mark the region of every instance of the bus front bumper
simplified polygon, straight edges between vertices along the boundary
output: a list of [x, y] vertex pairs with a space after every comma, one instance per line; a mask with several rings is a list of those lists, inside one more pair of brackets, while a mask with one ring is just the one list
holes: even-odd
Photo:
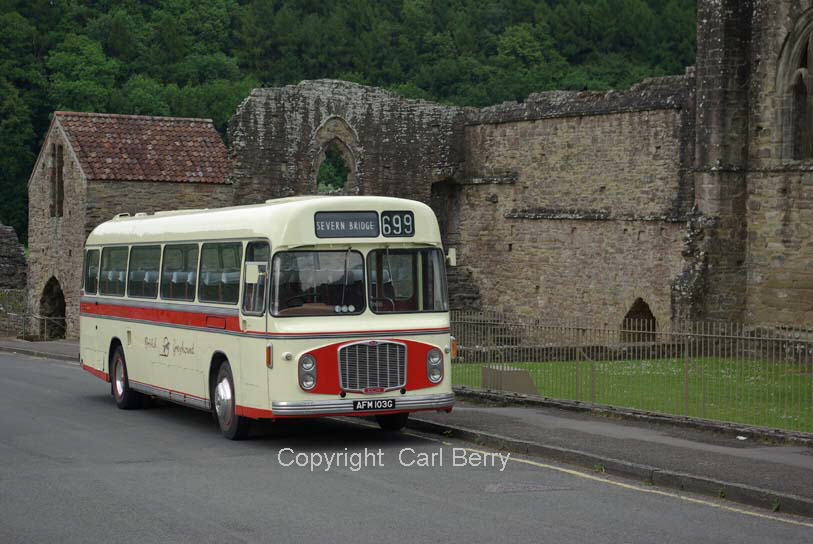
[[[368, 410], [354, 410], [354, 400], [362, 399], [332, 399], [330, 400], [298, 401], [286, 401], [272, 402], [272, 412], [274, 416], [310, 416], [342, 414], [347, 415], [367, 415], [377, 412]], [[395, 402], [395, 407], [383, 411], [390, 412], [406, 412], [426, 410], [451, 410], [454, 403], [454, 393], [449, 393], [431, 395], [388, 397], [375, 397], [375, 400], [393, 398]]]

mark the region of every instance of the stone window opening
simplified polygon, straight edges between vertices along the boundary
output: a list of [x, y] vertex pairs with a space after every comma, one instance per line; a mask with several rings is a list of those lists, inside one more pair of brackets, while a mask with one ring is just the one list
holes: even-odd
[[65, 318], [65, 311], [66, 307], [65, 298], [59, 282], [53, 275], [46, 283], [41, 295], [39, 303], [39, 315], [38, 324], [40, 337], [46, 340], [60, 338], [64, 338], [66, 329]]
[[64, 204], [64, 155], [63, 146], [60, 144], [51, 144], [52, 158], [51, 183], [51, 196], [50, 213], [51, 217], [62, 217]]
[[621, 343], [655, 342], [657, 337], [657, 321], [648, 304], [641, 298], [637, 298], [625, 316], [621, 328]]
[[[811, 127], [811, 93], [811, 86], [810, 71], [806, 68], [800, 68], [796, 73], [794, 82], [792, 86], [793, 107], [792, 120], [793, 160], [803, 160], [813, 158], [813, 127]], [[809, 56], [806, 51], [805, 58]]]
[[317, 172], [317, 192], [321, 194], [326, 194], [344, 192], [347, 187], [347, 182], [351, 169], [347, 163], [345, 156], [349, 151], [336, 138], [326, 144], [323, 151], [323, 156]]

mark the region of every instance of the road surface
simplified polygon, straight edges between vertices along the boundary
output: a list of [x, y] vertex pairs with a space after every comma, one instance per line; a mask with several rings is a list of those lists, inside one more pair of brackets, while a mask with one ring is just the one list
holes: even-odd
[[[209, 414], [165, 403], [136, 411], [117, 410], [105, 383], [67, 362], [0, 353], [0, 542], [303, 542], [393, 543], [418, 542], [588, 542], [592, 544], [631, 542], [724, 542], [728, 543], [813, 542], [813, 520], [784, 516], [698, 496], [682, 495], [535, 459], [479, 454], [473, 445], [408, 432], [394, 435], [381, 432], [369, 422], [343, 419], [304, 420], [258, 425], [249, 441], [233, 442], [221, 438]], [[359, 466], [364, 452], [367, 466]]]

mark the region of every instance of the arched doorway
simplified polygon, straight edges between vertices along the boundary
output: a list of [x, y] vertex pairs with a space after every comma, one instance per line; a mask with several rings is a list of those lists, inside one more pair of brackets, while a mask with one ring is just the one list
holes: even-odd
[[625, 316], [622, 324], [621, 333], [621, 341], [625, 343], [644, 342], [656, 342], [657, 323], [656, 319], [647, 303], [641, 298], [637, 298]]
[[43, 319], [40, 319], [39, 328], [40, 336], [46, 339], [65, 338], [65, 309], [66, 307], [64, 295], [59, 282], [55, 277], [51, 277], [46, 284], [41, 295], [39, 306], [39, 316]]

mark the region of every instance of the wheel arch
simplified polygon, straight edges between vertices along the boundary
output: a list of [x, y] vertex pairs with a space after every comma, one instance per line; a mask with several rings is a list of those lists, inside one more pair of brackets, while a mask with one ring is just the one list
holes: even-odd
[[121, 341], [118, 337], [114, 336], [111, 340], [109, 345], [108, 352], [108, 365], [107, 369], [108, 371], [109, 381], [111, 384], [111, 390], [112, 392], [113, 380], [113, 369], [112, 367], [113, 355], [115, 351], [118, 347], [121, 347], [123, 352], [123, 345]]
[[[228, 362], [229, 360], [228, 356], [222, 351], [218, 350], [213, 353], [210, 359], [210, 362], [208, 376], [208, 391], [210, 402], [212, 398], [212, 394], [219, 369], [223, 362]], [[232, 368], [232, 374], [234, 371]]]

